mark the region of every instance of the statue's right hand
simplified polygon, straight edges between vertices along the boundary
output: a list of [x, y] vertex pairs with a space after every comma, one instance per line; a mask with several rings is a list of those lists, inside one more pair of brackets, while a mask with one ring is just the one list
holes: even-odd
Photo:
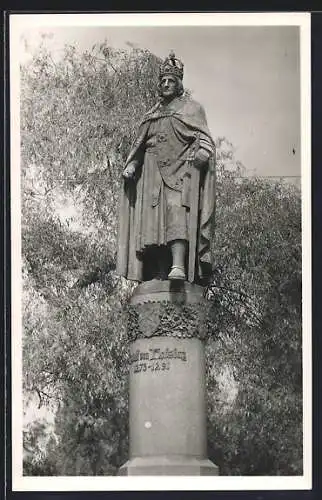
[[134, 177], [135, 171], [135, 165], [133, 163], [129, 163], [125, 168], [122, 175], [126, 179], [130, 179]]

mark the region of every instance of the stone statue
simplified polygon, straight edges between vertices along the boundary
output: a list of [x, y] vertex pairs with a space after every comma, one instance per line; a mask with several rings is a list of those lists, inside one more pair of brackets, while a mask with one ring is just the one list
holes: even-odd
[[139, 126], [137, 136], [131, 149], [123, 172], [124, 184], [121, 195], [117, 267], [117, 272], [130, 280], [147, 281], [152, 279], [189, 281], [191, 283], [204, 283], [211, 271], [211, 257], [210, 246], [215, 206], [215, 146], [207, 125], [205, 113], [201, 105], [185, 94], [182, 83], [183, 75], [183, 64], [172, 51], [160, 67], [159, 82], [160, 99], [154, 107], [146, 113]]

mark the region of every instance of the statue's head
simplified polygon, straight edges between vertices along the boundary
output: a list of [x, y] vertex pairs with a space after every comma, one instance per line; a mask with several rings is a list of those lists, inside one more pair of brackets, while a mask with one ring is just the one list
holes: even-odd
[[169, 100], [175, 97], [183, 94], [184, 90], [182, 81], [183, 77], [183, 64], [180, 60], [176, 58], [174, 52], [170, 52], [169, 57], [167, 57], [160, 67], [159, 78], [159, 93], [164, 99]]

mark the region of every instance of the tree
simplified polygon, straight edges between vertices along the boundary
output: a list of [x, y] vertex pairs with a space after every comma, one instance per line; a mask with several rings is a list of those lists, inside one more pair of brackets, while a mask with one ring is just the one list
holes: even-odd
[[[126, 377], [125, 370], [127, 357], [122, 306], [128, 295], [128, 287], [114, 274], [116, 245], [117, 205], [121, 170], [139, 118], [154, 102], [156, 85], [150, 80], [156, 77], [157, 59], [148, 52], [135, 49], [129, 52], [111, 50], [104, 44], [81, 56], [71, 47], [66, 48], [64, 57], [56, 62], [43, 47], [22, 71], [22, 160], [23, 192], [22, 237], [24, 264], [24, 394], [36, 392], [41, 405], [54, 399], [57, 406], [56, 433], [58, 437], [56, 469], [62, 474], [87, 473], [96, 474], [103, 470], [114, 471], [125, 457], [127, 418]], [[34, 433], [32, 428], [25, 436], [27, 440]], [[55, 447], [51, 442], [51, 454]], [[33, 468], [39, 474], [39, 466]]]
[[[229, 173], [219, 178], [215, 240], [214, 245], [215, 273], [209, 292], [213, 307], [213, 339], [208, 346], [209, 374], [209, 400], [211, 408], [209, 415], [211, 452], [221, 467], [222, 473], [239, 474], [302, 474], [302, 389], [301, 318], [301, 201], [299, 191], [293, 186], [267, 182], [259, 179], [243, 179], [237, 183], [234, 174]], [[225, 367], [230, 367], [231, 382], [236, 391], [236, 399], [227, 407], [227, 401], [220, 401], [220, 391], [216, 390], [216, 378]], [[216, 367], [211, 366], [212, 360], [216, 360]]]
[[[40, 405], [52, 404], [56, 415], [55, 436], [47, 442], [45, 454], [38, 453], [26, 459], [25, 472], [31, 474], [114, 474], [127, 457], [127, 349], [123, 306], [128, 300], [132, 285], [115, 275], [115, 263], [118, 195], [122, 170], [137, 124], [145, 110], [152, 106], [156, 98], [158, 59], [146, 50], [136, 49], [125, 51], [111, 49], [104, 43], [81, 55], [67, 46], [63, 57], [56, 61], [43, 46], [22, 70], [21, 100], [23, 213], [22, 232], [24, 287], [24, 391], [26, 396], [36, 394]], [[300, 195], [293, 187], [245, 178], [239, 181], [244, 169], [234, 158], [232, 145], [223, 138], [217, 138], [218, 154], [218, 193], [215, 238], [213, 244], [215, 273], [207, 294], [211, 304], [210, 328], [212, 336], [207, 348], [209, 413], [209, 448], [211, 456], [226, 474], [274, 474], [301, 473], [301, 334]], [[25, 433], [25, 444], [36, 449], [45, 429], [29, 426]]]

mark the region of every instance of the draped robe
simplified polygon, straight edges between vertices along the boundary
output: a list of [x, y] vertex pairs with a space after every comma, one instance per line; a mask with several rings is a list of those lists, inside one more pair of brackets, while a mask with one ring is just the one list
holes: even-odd
[[[126, 166], [132, 161], [136, 167], [135, 179], [125, 179], [120, 198], [117, 269], [118, 274], [132, 280], [142, 281], [144, 261], [147, 249], [152, 246], [165, 246], [170, 240], [182, 238], [181, 234], [176, 236], [175, 222], [171, 222], [167, 216], [167, 194], [177, 193], [186, 212], [189, 226], [190, 200], [197, 196], [199, 205], [196, 262], [197, 272], [194, 281], [204, 278], [211, 268], [211, 253], [210, 249], [215, 207], [215, 146], [208, 128], [204, 111], [201, 105], [185, 95], [174, 99], [167, 105], [158, 102], [144, 117], [139, 127], [137, 135], [126, 162]], [[208, 151], [210, 155], [207, 164], [201, 169], [200, 184], [197, 188], [191, 185], [191, 171], [197, 138], [199, 147]], [[188, 243], [191, 236], [188, 232], [187, 237]]]

